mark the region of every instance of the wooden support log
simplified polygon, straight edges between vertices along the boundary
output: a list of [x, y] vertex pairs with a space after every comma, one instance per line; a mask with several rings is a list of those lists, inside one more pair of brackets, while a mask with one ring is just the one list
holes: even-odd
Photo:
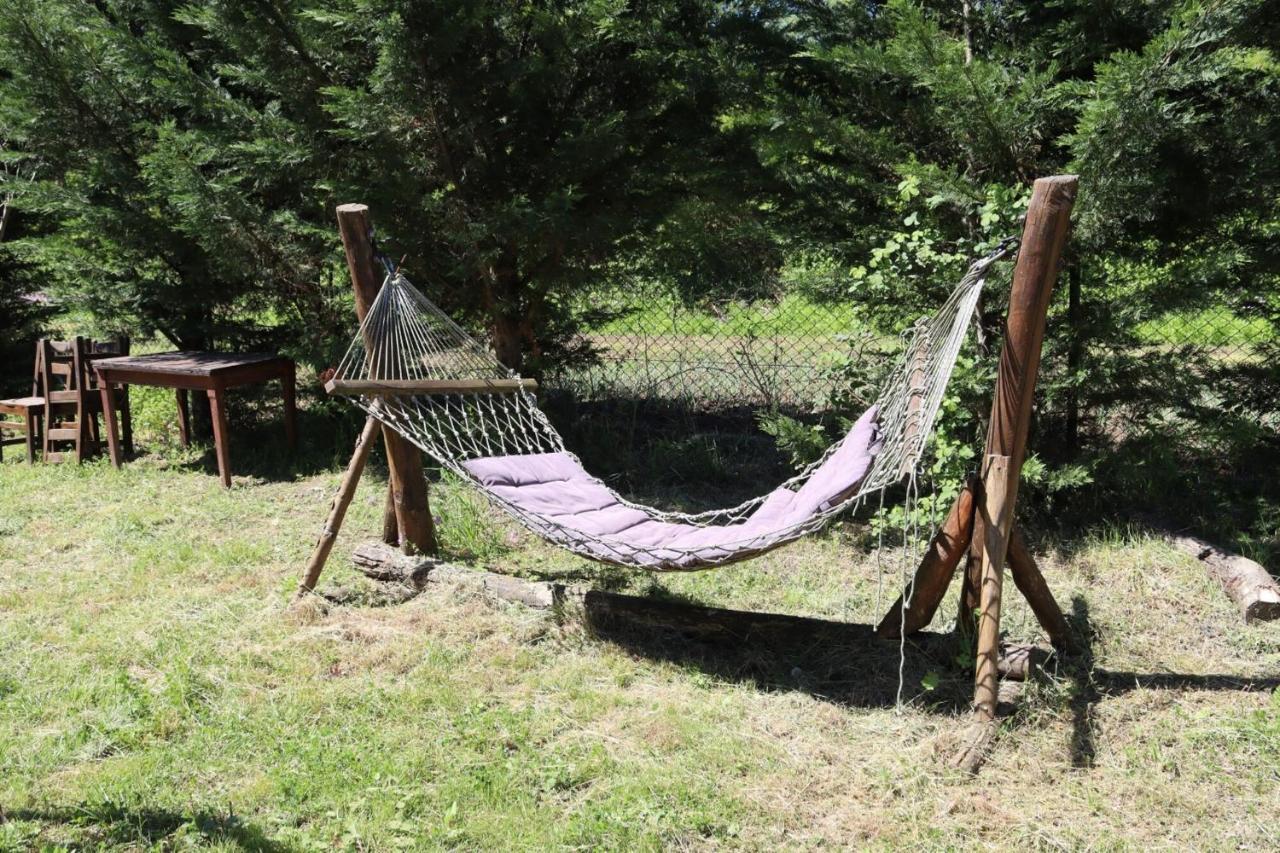
[[[398, 531], [402, 548], [435, 554], [437, 545], [433, 521], [429, 510], [427, 486], [420, 453], [414, 446], [388, 427], [383, 430]], [[357, 318], [362, 321], [380, 289], [383, 277], [379, 271], [370, 240], [370, 230], [367, 206], [360, 204], [343, 204], [336, 209], [337, 219], [355, 295]]]
[[353, 553], [353, 561], [358, 569], [375, 580], [400, 582], [421, 588], [435, 584], [446, 585], [474, 590], [489, 598], [544, 609], [556, 607], [563, 601], [566, 592], [563, 585], [549, 582], [529, 581], [505, 575], [451, 565], [435, 559], [405, 555], [381, 542], [369, 542], [358, 546]]
[[355, 492], [366, 463], [371, 446], [379, 431], [379, 422], [370, 415], [366, 422], [342, 480], [338, 493], [333, 500], [328, 518], [306, 567], [298, 591], [299, 596], [313, 589], [326, 563]]
[[[1036, 180], [1028, 210], [1012, 284], [985, 452], [982, 510], [975, 521], [974, 541], [982, 546], [977, 563], [980, 575], [974, 708], [979, 723], [994, 721], [998, 699], [998, 650], [1002, 592], [1002, 576], [1016, 503], [1021, 469], [1025, 456], [1049, 303], [1067, 237], [1078, 181], [1073, 175]], [[1038, 575], [1034, 566], [1022, 566]]]
[[994, 720], [998, 698], [999, 633], [1003, 584], [1003, 569], [1012, 522], [1013, 503], [1009, 496], [1017, 476], [1011, 476], [1009, 456], [994, 455], [989, 457], [983, 479], [984, 495], [980, 514], [983, 521], [985, 536], [982, 559], [982, 581], [978, 625], [974, 708], [980, 719]]
[[1202, 563], [1212, 578], [1220, 584], [1228, 596], [1238, 607], [1245, 622], [1280, 620], [1280, 585], [1261, 564], [1242, 556], [1229, 553], [1197, 537], [1179, 535], [1171, 537], [1171, 542], [1177, 549], [1194, 557]]
[[904, 618], [902, 611], [903, 600], [901, 596], [876, 628], [877, 636], [884, 638], [898, 638], [903, 627], [908, 635], [921, 631], [931, 621], [944, 595], [959, 562], [967, 552], [973, 529], [975, 492], [974, 482], [971, 478], [965, 485], [944, 522], [930, 543], [912, 582], [910, 598]]
[[1038, 671], [1042, 669], [1050, 657], [1050, 652], [1038, 645], [1022, 643], [1002, 644], [997, 667], [1000, 678], [1004, 680], [1024, 682], [1032, 679]]
[[1072, 647], [1070, 629], [1063, 613], [1046, 582], [1016, 525], [1009, 539], [1007, 557], [1007, 563], [1014, 583], [1027, 601], [1055, 648], [1064, 652], [1070, 651]]

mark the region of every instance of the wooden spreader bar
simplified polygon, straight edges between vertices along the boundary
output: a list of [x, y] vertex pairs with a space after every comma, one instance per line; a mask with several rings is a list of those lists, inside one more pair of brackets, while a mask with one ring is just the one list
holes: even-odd
[[496, 393], [526, 391], [537, 391], [537, 381], [530, 379], [419, 380], [348, 380], [330, 379], [324, 386], [328, 394], [342, 396], [401, 396]]

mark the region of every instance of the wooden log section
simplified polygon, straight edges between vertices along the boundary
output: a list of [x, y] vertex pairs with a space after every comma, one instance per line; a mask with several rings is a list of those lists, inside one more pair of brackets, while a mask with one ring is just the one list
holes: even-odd
[[299, 596], [313, 590], [328, 559], [365, 466], [369, 452], [379, 431], [379, 422], [370, 415], [366, 421], [341, 483], [339, 490], [332, 503], [330, 512], [312, 555], [305, 568], [298, 592]]
[[[396, 521], [401, 548], [435, 554], [437, 547], [434, 526], [429, 508], [427, 486], [420, 454], [416, 447], [385, 426], [382, 431], [387, 455]], [[380, 289], [382, 280], [369, 238], [368, 206], [360, 204], [344, 204], [337, 208], [336, 215], [354, 291], [357, 316], [362, 321]], [[372, 350], [372, 342], [366, 342]]]
[[357, 569], [375, 580], [399, 582], [422, 588], [431, 584], [442, 584], [473, 590], [491, 599], [521, 604], [540, 609], [554, 608], [563, 601], [565, 593], [563, 585], [550, 582], [531, 581], [490, 572], [451, 565], [432, 558], [423, 558], [404, 555], [382, 543], [370, 542], [356, 547], [352, 559]]
[[1231, 554], [1197, 537], [1181, 535], [1170, 539], [1174, 547], [1196, 558], [1204, 565], [1211, 577], [1221, 585], [1228, 596], [1238, 607], [1245, 622], [1280, 620], [1280, 585], [1261, 564], [1242, 556]]
[[1016, 475], [1011, 476], [1010, 457], [996, 455], [987, 458], [980, 515], [983, 521], [985, 537], [982, 559], [982, 582], [977, 636], [978, 640], [974, 707], [980, 719], [994, 720], [998, 698], [999, 632], [1003, 582], [1003, 570], [1012, 523], [1013, 504], [1010, 495]]
[[898, 638], [903, 627], [908, 635], [921, 630], [929, 624], [943, 598], [958, 564], [967, 552], [973, 529], [975, 492], [974, 482], [971, 478], [965, 485], [942, 525], [930, 543], [912, 582], [910, 597], [905, 616], [902, 612], [903, 600], [901, 596], [876, 628], [876, 635], [883, 638]]
[[537, 391], [536, 379], [519, 379], [401, 380], [329, 380], [324, 386], [328, 394], [342, 396], [407, 396], [441, 394], [472, 394], [513, 392], [522, 390]]
[[1009, 538], [1006, 560], [1012, 578], [1019, 591], [1029, 603], [1035, 615], [1055, 648], [1065, 653], [1072, 649], [1070, 628], [1062, 612], [1028, 548], [1019, 530], [1015, 525]]

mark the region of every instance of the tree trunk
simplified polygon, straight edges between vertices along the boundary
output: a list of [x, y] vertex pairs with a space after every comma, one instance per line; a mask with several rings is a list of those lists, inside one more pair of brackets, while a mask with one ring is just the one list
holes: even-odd
[[520, 272], [515, 247], [508, 245], [501, 253], [497, 261], [487, 270], [483, 280], [483, 305], [490, 319], [491, 344], [498, 359], [507, 367], [518, 374], [523, 370], [526, 355], [535, 347], [526, 283]]

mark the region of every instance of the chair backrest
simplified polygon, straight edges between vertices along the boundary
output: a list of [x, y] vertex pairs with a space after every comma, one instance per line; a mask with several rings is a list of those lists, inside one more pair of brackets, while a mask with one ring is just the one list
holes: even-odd
[[73, 349], [74, 380], [76, 390], [80, 391], [82, 397], [96, 391], [98, 385], [95, 371], [93, 370], [92, 363], [97, 360], [130, 354], [130, 340], [126, 337], [122, 336], [112, 341], [96, 341], [81, 337], [75, 339]]
[[37, 344], [37, 381], [39, 385], [36, 396], [44, 396], [52, 392], [74, 390], [75, 384], [74, 341], [58, 341], [41, 338]]
[[38, 396], [55, 391], [91, 391], [97, 388], [96, 377], [91, 365], [94, 360], [129, 354], [130, 342], [128, 337], [122, 336], [112, 341], [95, 341], [81, 336], [67, 342], [41, 338], [37, 346], [37, 381], [41, 387], [37, 391]]

